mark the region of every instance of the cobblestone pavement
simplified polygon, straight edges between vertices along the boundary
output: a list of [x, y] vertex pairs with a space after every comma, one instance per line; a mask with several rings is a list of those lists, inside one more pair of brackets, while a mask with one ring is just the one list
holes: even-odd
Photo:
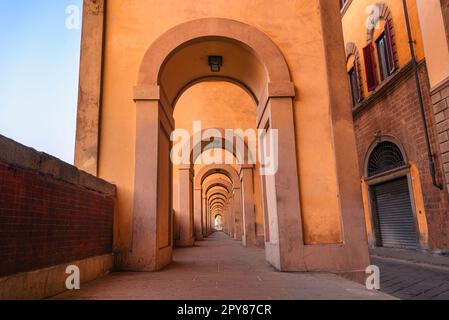
[[404, 300], [449, 300], [449, 268], [398, 260], [382, 257], [372, 257], [372, 263], [378, 266], [381, 271], [381, 291]]

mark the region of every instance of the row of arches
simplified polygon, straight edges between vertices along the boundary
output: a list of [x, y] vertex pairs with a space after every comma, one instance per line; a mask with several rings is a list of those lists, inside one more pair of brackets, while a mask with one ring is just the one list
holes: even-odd
[[[223, 231], [236, 240], [241, 241], [244, 246], [257, 246], [256, 224], [253, 181], [254, 171], [254, 165], [244, 164], [235, 167], [227, 164], [215, 164], [203, 167], [196, 172], [189, 166], [182, 166], [178, 168], [180, 176], [179, 182], [180, 212], [175, 216], [178, 218], [176, 240], [176, 245], [181, 247], [190, 246], [208, 236], [214, 231], [215, 216], [220, 215], [223, 225]], [[193, 194], [185, 190], [193, 190]]]
[[[259, 181], [261, 209], [263, 220], [263, 238], [266, 260], [279, 271], [307, 271], [360, 272], [369, 262], [362, 215], [357, 191], [355, 170], [348, 171], [344, 160], [355, 161], [355, 148], [350, 121], [323, 121], [330, 135], [320, 136], [318, 140], [335, 147], [332, 151], [337, 157], [325, 165], [329, 174], [346, 170], [344, 175], [336, 175], [336, 180], [325, 184], [335, 189], [335, 194], [328, 189], [324, 201], [331, 201], [337, 205], [330, 210], [336, 218], [327, 225], [337, 225], [337, 237], [326, 228], [308, 223], [309, 230], [314, 228], [323, 240], [305, 242], [305, 225], [301, 207], [299, 164], [306, 161], [299, 157], [294, 111], [296, 92], [287, 63], [281, 51], [271, 38], [256, 28], [238, 21], [220, 18], [205, 18], [182, 23], [167, 31], [154, 41], [143, 57], [134, 94], [136, 124], [133, 184], [131, 242], [127, 251], [121, 252], [117, 259], [120, 270], [145, 271], [160, 270], [172, 262], [174, 245], [188, 245], [212, 232], [213, 218], [221, 216], [224, 231], [245, 245], [258, 244], [254, 219], [254, 180]], [[174, 171], [170, 156], [173, 145], [170, 134], [176, 129], [174, 111], [183, 93], [197, 83], [222, 81], [238, 85], [252, 96], [256, 105], [254, 128], [267, 133], [276, 132], [278, 138], [277, 151], [279, 155], [275, 168], [269, 175], [254, 175], [254, 164], [244, 163], [230, 170], [214, 167], [204, 168], [205, 172], [192, 167], [193, 163], [180, 164], [178, 181], [179, 207], [178, 215], [173, 214], [174, 191], [173, 186]], [[350, 115], [341, 111], [339, 103], [332, 103], [326, 100], [320, 108], [335, 108], [334, 112], [320, 112], [318, 116], [350, 120]], [[206, 63], [207, 57], [216, 56], [219, 51], [226, 62], [218, 73]], [[201, 177], [217, 173], [217, 169], [228, 178], [214, 182]], [[317, 220], [312, 211], [308, 214], [313, 220]], [[303, 185], [314, 187], [308, 180]], [[178, 220], [180, 228], [172, 228]], [[327, 68], [328, 73], [334, 72], [332, 68]], [[313, 159], [306, 159], [308, 165]]]
[[[287, 257], [292, 256], [299, 257], [302, 244], [302, 233], [299, 200], [299, 193], [292, 103], [295, 92], [287, 64], [281, 52], [271, 39], [253, 27], [237, 21], [218, 18], [206, 18], [184, 23], [169, 30], [151, 45], [141, 63], [137, 85], [134, 89], [134, 100], [136, 104], [136, 143], [132, 251], [123, 256], [123, 268], [134, 270], [159, 270], [171, 262], [174, 243], [172, 213], [173, 194], [172, 185], [173, 175], [170, 155], [173, 145], [170, 136], [175, 127], [173, 112], [180, 95], [194, 84], [203, 81], [225, 81], [240, 85], [253, 96], [256, 103], [256, 127], [265, 130], [278, 129], [283, 157], [279, 159], [278, 169], [272, 177], [261, 177], [265, 186], [273, 191], [261, 190], [262, 196], [271, 205], [264, 208], [264, 213], [277, 223], [269, 231], [277, 236], [268, 235], [265, 239], [275, 239], [266, 249], [267, 260], [280, 270], [297, 269], [296, 260]], [[206, 214], [207, 208], [200, 211], [203, 218], [199, 218], [200, 189], [194, 187], [192, 164], [187, 164], [179, 167], [179, 221], [180, 226], [179, 245], [191, 245], [195, 240], [195, 232], [198, 236], [210, 226], [210, 214]], [[229, 210], [230, 214], [224, 220], [233, 236], [240, 239], [244, 235], [252, 237], [253, 232], [246, 232], [243, 224], [253, 225], [250, 213], [255, 205], [246, 205], [249, 196], [242, 201], [241, 210]], [[220, 73], [213, 72], [202, 60], [191, 57], [214, 55], [218, 49], [228, 57], [227, 63]], [[240, 181], [239, 174], [245, 180], [251, 167], [242, 166], [233, 180]], [[208, 206], [208, 210], [218, 210], [226, 205], [216, 195], [212, 207]], [[239, 193], [233, 182], [234, 193], [231, 198], [239, 198]], [[286, 228], [292, 232], [280, 233], [278, 229]], [[239, 202], [234, 199], [227, 206]], [[245, 190], [251, 190], [243, 183]], [[202, 224], [204, 217], [209, 220]]]

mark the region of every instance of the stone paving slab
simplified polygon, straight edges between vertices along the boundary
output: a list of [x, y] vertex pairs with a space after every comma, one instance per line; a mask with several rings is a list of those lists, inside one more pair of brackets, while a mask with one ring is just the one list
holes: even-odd
[[319, 273], [279, 273], [264, 260], [264, 250], [243, 248], [239, 243], [228, 238], [222, 233], [216, 233], [205, 241], [198, 242], [196, 247], [175, 250], [174, 256], [175, 262], [163, 271], [154, 273], [115, 273], [93, 282], [83, 285], [80, 291], [68, 292], [53, 298], [56, 299], [86, 299], [151, 300], [155, 299], [168, 300], [307, 300], [315, 299], [362, 300], [366, 299], [385, 300], [395, 298], [380, 292], [367, 290], [364, 286], [333, 274]]
[[449, 269], [440, 265], [436, 266], [420, 262], [413, 262], [409, 260], [398, 260], [398, 257], [390, 258], [376, 256], [372, 258], [372, 263], [380, 267], [381, 275], [381, 291], [401, 299], [408, 300], [449, 300]]

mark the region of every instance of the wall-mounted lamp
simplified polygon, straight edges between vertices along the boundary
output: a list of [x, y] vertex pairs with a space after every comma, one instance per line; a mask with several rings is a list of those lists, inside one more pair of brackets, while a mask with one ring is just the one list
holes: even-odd
[[223, 64], [223, 57], [221, 56], [209, 56], [209, 65], [211, 69], [212, 72], [220, 72], [221, 68]]

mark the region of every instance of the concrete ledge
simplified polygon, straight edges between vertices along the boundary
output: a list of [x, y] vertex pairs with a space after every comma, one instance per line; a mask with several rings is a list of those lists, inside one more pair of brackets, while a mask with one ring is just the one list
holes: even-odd
[[113, 196], [116, 196], [116, 186], [113, 185], [99, 178], [80, 170], [73, 166], [45, 153], [39, 152], [31, 148], [27, 147], [1, 135], [0, 136], [0, 160], [10, 166], [17, 167], [38, 172], [44, 175], [48, 175], [56, 179], [94, 191]]
[[103, 276], [111, 272], [114, 266], [114, 257], [112, 253], [107, 255], [99, 256], [86, 259], [34, 271], [18, 274], [11, 276], [0, 278], [0, 300], [34, 300], [47, 298], [67, 291], [65, 283], [68, 276], [65, 272], [68, 265], [75, 265], [80, 268], [81, 278], [81, 290], [82, 284], [93, 280]]

